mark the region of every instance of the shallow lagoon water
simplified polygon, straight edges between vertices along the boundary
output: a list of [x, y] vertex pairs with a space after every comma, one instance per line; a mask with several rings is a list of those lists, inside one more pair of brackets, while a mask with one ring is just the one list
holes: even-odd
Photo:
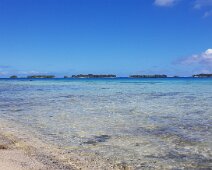
[[211, 168], [212, 156], [212, 79], [186, 78], [148, 79], [137, 79], [119, 78], [117, 79], [38, 79], [31, 81], [27, 79], [19, 79], [15, 80], [5, 79], [0, 79], [0, 115], [1, 119], [15, 122], [33, 130], [44, 140], [48, 142], [59, 146], [66, 152], [84, 153], [100, 157], [104, 160], [116, 164], [120, 164], [138, 169], [149, 168], [149, 169], [162, 168], [176, 169], [183, 168]]

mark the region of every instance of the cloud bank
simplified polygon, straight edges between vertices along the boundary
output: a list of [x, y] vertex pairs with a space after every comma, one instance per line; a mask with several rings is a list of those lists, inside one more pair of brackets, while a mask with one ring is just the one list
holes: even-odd
[[194, 7], [195, 9], [199, 9], [212, 6], [212, 0], [196, 0], [194, 3]]
[[154, 3], [155, 5], [165, 7], [173, 6], [178, 0], [155, 0]]
[[212, 49], [207, 49], [207, 50], [203, 52], [200, 54], [195, 54], [186, 58], [181, 61], [181, 63], [186, 65], [195, 64], [204, 65], [211, 66], [212, 68]]
[[199, 10], [204, 10], [205, 11], [203, 17], [205, 18], [211, 16], [212, 16], [212, 0], [195, 0], [194, 4], [193, 8], [194, 6], [194, 9]]
[[208, 11], [205, 12], [203, 17], [205, 18], [211, 16], [212, 16], [212, 10]]
[[[203, 13], [203, 18], [208, 18], [206, 17], [212, 16], [212, 0], [191, 0], [191, 5], [193, 9], [202, 11]], [[174, 5], [178, 3], [176, 2], [182, 1], [186, 2], [186, 0], [154, 0], [154, 5], [161, 7], [167, 7], [174, 6]]]

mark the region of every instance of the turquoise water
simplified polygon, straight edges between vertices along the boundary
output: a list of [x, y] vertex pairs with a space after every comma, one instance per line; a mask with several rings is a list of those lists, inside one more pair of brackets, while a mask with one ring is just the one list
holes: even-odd
[[37, 80], [19, 79], [15, 80], [5, 79], [0, 79], [0, 119], [10, 120], [31, 128], [39, 134], [44, 140], [59, 146], [65, 151], [82, 152], [89, 154], [95, 153], [96, 157], [100, 157], [106, 161], [111, 162], [120, 162], [138, 169], [147, 168], [156, 168], [160, 167], [167, 168], [211, 168], [212, 144], [212, 79], [178, 78], [156, 79], [137, 79], [119, 78], [117, 79], [61, 79]]

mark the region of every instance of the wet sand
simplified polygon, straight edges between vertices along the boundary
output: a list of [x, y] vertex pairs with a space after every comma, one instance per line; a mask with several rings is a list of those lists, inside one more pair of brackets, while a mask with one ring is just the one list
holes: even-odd
[[10, 135], [10, 137], [6, 135], [1, 132], [0, 137], [0, 169], [5, 170], [35, 170], [66, 169], [75, 169], [68, 165], [63, 163], [56, 159], [51, 155], [46, 154], [42, 153], [42, 154], [37, 151], [37, 148], [31, 146], [26, 142], [20, 140], [16, 140], [19, 139], [15, 137]]
[[43, 164], [32, 157], [28, 156], [26, 151], [20, 149], [16, 144], [16, 142], [11, 139], [8, 138], [2, 134], [0, 134], [0, 169], [9, 170], [17, 170], [40, 169], [47, 169], [47, 167]]
[[133, 168], [121, 163], [117, 164], [118, 163], [112, 163], [102, 159], [100, 157], [79, 151], [75, 152], [68, 152], [64, 151], [64, 149], [45, 142], [36, 137], [36, 135], [32, 133], [29, 133], [28, 129], [23, 129], [16, 124], [12, 122], [8, 122], [0, 119], [0, 169], [7, 170], [68, 170], [76, 170], [80, 169], [87, 170], [98, 170], [103, 169], [107, 170], [111, 169], [118, 170], [130, 170]]
[[38, 139], [34, 138], [30, 138], [31, 134], [26, 134], [26, 132], [21, 132], [13, 127], [2, 121], [0, 121], [0, 170], [50, 170], [55, 169], [53, 170], [61, 169], [68, 170], [79, 169], [75, 167], [72, 167], [72, 166], [69, 161], [62, 160], [62, 156], [56, 148], [54, 149], [51, 145], [51, 147], [47, 145]]
[[42, 169], [47, 169], [45, 165], [30, 157], [26, 155], [23, 151], [16, 149], [6, 149], [2, 150], [1, 148], [0, 155], [0, 169], [5, 170], [26, 170], [33, 169], [31, 170]]
[[[131, 168], [121, 164], [114, 166], [101, 162], [101, 160], [97, 163], [96, 161], [94, 164], [94, 159], [91, 157], [83, 160], [76, 156], [71, 157], [67, 158], [65, 153], [61, 153], [56, 148], [49, 152], [47, 147], [41, 146], [39, 148], [36, 142], [33, 146], [26, 142], [17, 138], [17, 137], [9, 135], [10, 136], [6, 135], [0, 131], [0, 170], [72, 170], [83, 169], [87, 170], [88, 169], [95, 169], [93, 170], [102, 169], [127, 170], [131, 170]], [[69, 156], [71, 156], [71, 152], [70, 154]]]

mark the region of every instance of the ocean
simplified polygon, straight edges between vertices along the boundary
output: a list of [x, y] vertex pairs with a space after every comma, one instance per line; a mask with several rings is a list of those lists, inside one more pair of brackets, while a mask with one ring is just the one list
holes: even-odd
[[135, 169], [158, 169], [163, 168], [167, 169], [198, 168], [196, 169], [206, 168], [210, 169], [212, 160], [212, 78], [183, 78], [145, 79], [119, 78], [111, 79], [31, 79], [0, 79], [0, 120], [10, 122], [14, 125], [21, 126], [40, 139], [51, 145], [58, 146], [65, 154], [72, 153], [87, 157], [91, 156], [97, 164], [100, 158], [106, 162]]

